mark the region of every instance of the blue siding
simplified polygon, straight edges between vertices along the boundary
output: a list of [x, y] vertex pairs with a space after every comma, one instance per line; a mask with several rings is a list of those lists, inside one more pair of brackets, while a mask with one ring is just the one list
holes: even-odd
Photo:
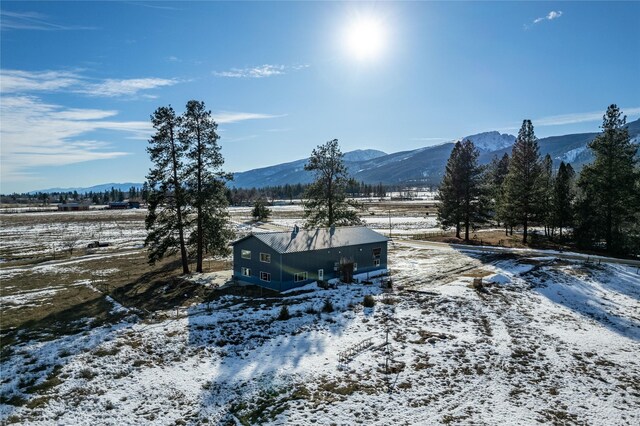
[[[234, 244], [234, 257], [233, 274], [234, 278], [240, 281], [261, 286], [280, 291], [302, 286], [318, 279], [318, 269], [324, 269], [324, 281], [339, 277], [333, 267], [342, 257], [352, 259], [357, 265], [357, 270], [354, 274], [365, 273], [387, 268], [387, 242], [374, 243], [302, 252], [280, 254], [266, 244], [251, 236]], [[373, 248], [380, 248], [380, 266], [374, 266]], [[294, 281], [295, 273], [307, 272], [308, 280], [298, 282]], [[259, 257], [260, 252], [271, 254], [271, 263], [260, 262]], [[260, 271], [271, 273], [271, 282], [260, 281]], [[251, 277], [241, 276], [242, 267], [251, 268]], [[241, 250], [251, 250], [251, 259], [242, 259]]]

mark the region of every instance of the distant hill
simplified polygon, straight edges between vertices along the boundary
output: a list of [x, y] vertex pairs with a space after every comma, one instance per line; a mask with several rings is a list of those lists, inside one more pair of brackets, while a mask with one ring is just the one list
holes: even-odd
[[109, 191], [113, 188], [126, 192], [133, 186], [137, 189], [141, 189], [144, 183], [135, 183], [127, 182], [125, 183], [109, 183], [97, 185], [89, 187], [58, 188], [53, 188], [45, 189], [34, 191], [29, 192], [29, 194], [44, 193], [68, 192], [72, 192], [76, 191], [80, 194], [91, 192], [100, 192]]

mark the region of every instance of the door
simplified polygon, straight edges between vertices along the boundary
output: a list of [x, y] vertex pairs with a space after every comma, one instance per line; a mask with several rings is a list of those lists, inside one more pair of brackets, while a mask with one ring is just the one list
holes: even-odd
[[319, 269], [318, 272], [318, 280], [321, 281], [324, 279], [324, 273], [323, 269]]
[[351, 283], [353, 280], [354, 264], [352, 263], [345, 263], [341, 265], [341, 278], [342, 282], [347, 283]]

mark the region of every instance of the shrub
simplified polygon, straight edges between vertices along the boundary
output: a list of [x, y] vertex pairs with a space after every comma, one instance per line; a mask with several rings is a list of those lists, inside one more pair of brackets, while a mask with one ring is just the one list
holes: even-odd
[[325, 299], [324, 304], [322, 310], [323, 312], [330, 313], [334, 311], [334, 309], [331, 299]]
[[280, 320], [286, 320], [290, 319], [290, 314], [287, 306], [285, 305], [284, 304], [281, 308], [280, 312], [277, 319]]
[[363, 302], [363, 306], [368, 308], [372, 308], [374, 307], [376, 302], [373, 296], [371, 295], [365, 295], [364, 298]]

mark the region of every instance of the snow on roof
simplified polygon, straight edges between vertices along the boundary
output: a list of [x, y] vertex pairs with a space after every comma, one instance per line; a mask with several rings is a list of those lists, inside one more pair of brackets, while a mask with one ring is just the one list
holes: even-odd
[[333, 227], [329, 228], [301, 229], [296, 231], [255, 233], [232, 243], [234, 245], [250, 237], [255, 237], [280, 253], [288, 253], [317, 250], [373, 243], [388, 241], [388, 238], [372, 230], [365, 227]]

